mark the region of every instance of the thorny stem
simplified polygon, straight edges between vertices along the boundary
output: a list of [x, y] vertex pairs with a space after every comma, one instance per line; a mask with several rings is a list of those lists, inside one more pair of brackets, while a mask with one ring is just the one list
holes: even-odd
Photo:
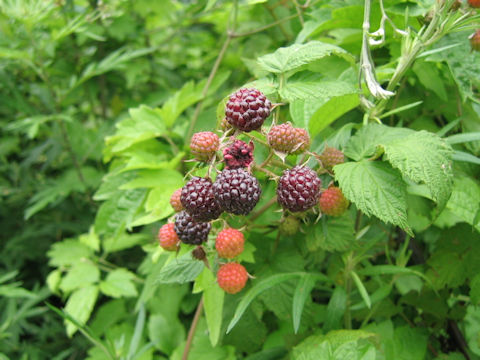
[[189, 331], [186, 344], [184, 350], [182, 357], [182, 360], [187, 360], [188, 358], [193, 339], [203, 308], [203, 297], [202, 297], [199, 302], [196, 311], [191, 325]]

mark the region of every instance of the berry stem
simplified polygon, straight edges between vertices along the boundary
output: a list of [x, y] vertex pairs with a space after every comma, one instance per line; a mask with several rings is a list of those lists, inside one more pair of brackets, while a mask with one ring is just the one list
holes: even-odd
[[182, 357], [182, 360], [187, 360], [189, 355], [190, 350], [193, 339], [203, 308], [203, 295], [199, 302], [192, 322], [189, 331], [186, 344], [184, 350]]
[[256, 212], [250, 216], [249, 221], [253, 222], [272, 206], [277, 202], [277, 197], [276, 195], [273, 197]]

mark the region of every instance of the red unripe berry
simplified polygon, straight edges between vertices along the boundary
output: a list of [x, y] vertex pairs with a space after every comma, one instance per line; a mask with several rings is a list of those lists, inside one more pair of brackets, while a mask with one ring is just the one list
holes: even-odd
[[331, 186], [321, 194], [319, 204], [321, 212], [327, 215], [334, 216], [341, 216], [347, 209], [349, 205], [348, 200], [344, 196], [340, 188], [333, 186]]
[[234, 294], [237, 293], [243, 289], [248, 279], [248, 274], [244, 266], [238, 263], [233, 262], [222, 265], [219, 269], [217, 275], [217, 280], [220, 287], [226, 292], [230, 294]]
[[289, 154], [291, 153], [298, 154], [303, 152], [308, 149], [310, 142], [310, 138], [307, 131], [304, 129], [299, 128], [295, 128], [289, 123], [284, 123], [279, 125], [273, 126], [270, 130], [267, 136], [268, 143], [274, 150]]
[[170, 199], [170, 203], [173, 209], [177, 212], [179, 212], [183, 210], [183, 207], [181, 201], [181, 195], [182, 189], [180, 188], [181, 189], [177, 189], [172, 195]]
[[470, 36], [470, 42], [472, 50], [476, 51], [480, 51], [480, 29], [477, 29], [475, 33]]
[[232, 228], [228, 228], [223, 230], [218, 233], [216, 240], [215, 247], [219, 256], [223, 258], [230, 259], [235, 257], [239, 255], [243, 252], [244, 248], [244, 237], [243, 233], [238, 230]]
[[159, 243], [162, 248], [167, 251], [175, 251], [177, 250], [177, 246], [180, 241], [174, 229], [174, 225], [173, 223], [169, 223], [164, 225], [159, 229], [158, 238]]
[[213, 156], [214, 156], [219, 147], [219, 137], [215, 133], [211, 132], [201, 132], [193, 134], [191, 141], [190, 148], [192, 153], [197, 160], [203, 161], [207, 161]]
[[332, 147], [326, 146], [319, 158], [321, 161], [324, 168], [328, 170], [332, 170], [332, 169], [335, 165], [343, 163], [345, 161], [345, 157], [342, 151]]
[[480, 0], [468, 0], [469, 5], [474, 8], [480, 8]]

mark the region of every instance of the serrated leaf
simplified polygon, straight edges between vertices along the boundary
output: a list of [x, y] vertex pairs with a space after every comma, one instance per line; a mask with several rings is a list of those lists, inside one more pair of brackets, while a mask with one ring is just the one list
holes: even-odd
[[375, 161], [363, 160], [359, 162], [350, 162], [338, 165], [334, 167], [335, 177], [338, 182], [346, 198], [353, 203], [364, 213], [369, 216], [373, 215], [385, 222], [388, 222], [401, 227], [410, 234], [412, 234], [410, 227], [407, 223], [406, 203], [406, 184], [402, 179], [399, 172], [391, 167], [388, 163]]
[[[65, 312], [73, 318], [80, 324], [85, 324], [89, 318], [94, 306], [97, 299], [98, 293], [98, 287], [94, 285], [90, 285], [79, 289], [73, 292], [68, 299], [65, 308]], [[78, 329], [76, 325], [69, 321], [65, 321], [66, 325], [66, 330], [69, 337], [71, 337]]]
[[100, 276], [100, 272], [96, 265], [91, 262], [76, 262], [72, 267], [67, 274], [62, 280], [60, 284], [60, 289], [64, 292], [69, 292], [78, 288], [84, 287], [84, 286], [95, 283], [99, 280]]
[[383, 125], [371, 123], [363, 127], [353, 136], [347, 144], [344, 150], [345, 155], [352, 159], [358, 161], [364, 158], [370, 157], [375, 154], [376, 151], [379, 144], [387, 143], [393, 140], [407, 136], [413, 132], [413, 130], [404, 128], [394, 128]]
[[336, 55], [341, 57], [353, 64], [354, 62], [354, 57], [340, 47], [318, 41], [312, 41], [305, 44], [294, 44], [290, 46], [277, 49], [274, 53], [262, 56], [258, 60], [259, 64], [266, 70], [273, 73], [284, 73], [295, 70], [300, 71], [302, 66], [325, 57], [333, 55]]
[[127, 228], [137, 212], [139, 211], [146, 194], [146, 189], [133, 189], [131, 190], [122, 191], [117, 197], [112, 197], [101, 205], [96, 215], [94, 228], [96, 233], [100, 235], [104, 235], [108, 237], [117, 237]]
[[189, 81], [185, 85], [166, 101], [162, 108], [157, 111], [167, 126], [168, 127], [172, 126], [175, 121], [178, 117], [185, 109], [194, 104], [202, 98], [202, 87], [194, 84], [193, 81]]
[[454, 180], [453, 190], [450, 198], [445, 207], [462, 220], [475, 227], [480, 232], [480, 224], [474, 219], [480, 208], [480, 185], [472, 178], [464, 176], [457, 176]]
[[[291, 279], [308, 274], [301, 272], [295, 272], [293, 273], [286, 273], [274, 275], [264, 279], [256, 284], [251, 288], [248, 291], [242, 298], [236, 309], [235, 313], [227, 328], [227, 333], [231, 331], [231, 330], [240, 319], [248, 307], [251, 302], [261, 293], [266, 290], [278, 284]], [[329, 281], [329, 280], [326, 276], [322, 274], [316, 273], [317, 274], [310, 274], [322, 280]]]
[[160, 272], [156, 280], [156, 283], [184, 283], [192, 281], [201, 273], [204, 267], [204, 262], [197, 260], [192, 257], [191, 252], [188, 252], [180, 257], [171, 261], [171, 262], [165, 265]]
[[306, 300], [314, 286], [317, 279], [313, 276], [309, 274], [305, 274], [307, 275], [301, 276], [294, 293], [292, 309], [292, 317], [294, 329], [294, 332], [297, 333], [300, 325], [302, 315]]
[[329, 217], [325, 222], [325, 218], [307, 233], [307, 242], [310, 251], [314, 251], [320, 248], [327, 251], [344, 251], [350, 248], [355, 241], [354, 232], [354, 222], [347, 213], [340, 217]]
[[444, 206], [450, 196], [452, 187], [452, 176], [451, 161], [452, 151], [451, 147], [435, 134], [424, 131], [414, 132], [405, 137], [387, 142], [383, 140], [380, 144], [384, 149], [386, 157], [393, 167], [398, 168], [402, 174], [408, 177], [418, 183], [422, 182], [427, 185], [431, 193], [432, 197], [438, 204], [441, 209]]
[[49, 264], [53, 266], [59, 267], [67, 265], [71, 265], [85, 258], [87, 258], [92, 254], [92, 250], [85, 245], [75, 240], [69, 239], [64, 241], [53, 244], [51, 248], [47, 254], [50, 259]]
[[100, 283], [100, 289], [105, 295], [110, 296], [115, 298], [124, 297], [132, 297], [137, 295], [137, 291], [135, 286], [132, 281], [135, 277], [135, 275], [129, 271], [123, 268], [119, 268], [109, 272], [105, 280]]
[[307, 338], [294, 348], [292, 352], [292, 360], [336, 360], [338, 359], [375, 360], [375, 348], [373, 344], [369, 342], [359, 342], [360, 340], [374, 337], [375, 334], [361, 330], [334, 330], [325, 335], [313, 335]]

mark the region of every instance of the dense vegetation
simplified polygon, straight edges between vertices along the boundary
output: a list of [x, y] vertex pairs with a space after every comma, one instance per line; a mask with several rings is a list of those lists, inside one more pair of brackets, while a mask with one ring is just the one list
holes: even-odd
[[[480, 359], [480, 60], [480, 52], [472, 50], [469, 37], [480, 25], [480, 14], [466, 2], [447, 0], [345, 0], [161, 0], [0, 0], [0, 221], [2, 232], [0, 278], [0, 359], [181, 359], [187, 347], [190, 359], [361, 359], [365, 360]], [[253, 277], [239, 294], [225, 294], [214, 281], [219, 262], [212, 245], [221, 223], [216, 222], [206, 248], [209, 267], [190, 256], [194, 246], [182, 245], [178, 254], [164, 251], [157, 243], [158, 229], [174, 217], [169, 197], [193, 175], [215, 177], [222, 166], [190, 162], [190, 137], [198, 131], [233, 134], [220, 128], [228, 96], [243, 87], [257, 88], [276, 106], [260, 131], [238, 134], [239, 139], [255, 142], [253, 174], [263, 187], [260, 201], [249, 216], [221, 216], [232, 227], [241, 228], [246, 238], [245, 251], [237, 258]], [[279, 230], [286, 216], [275, 200], [276, 181], [285, 169], [305, 163], [319, 173], [324, 188], [336, 183], [352, 205], [338, 218], [313, 211], [294, 214], [301, 224], [293, 236]], [[291, 123], [310, 132], [310, 153], [286, 156], [271, 152], [265, 136], [272, 123]], [[347, 161], [325, 171], [316, 157], [328, 146], [342, 150]]]

